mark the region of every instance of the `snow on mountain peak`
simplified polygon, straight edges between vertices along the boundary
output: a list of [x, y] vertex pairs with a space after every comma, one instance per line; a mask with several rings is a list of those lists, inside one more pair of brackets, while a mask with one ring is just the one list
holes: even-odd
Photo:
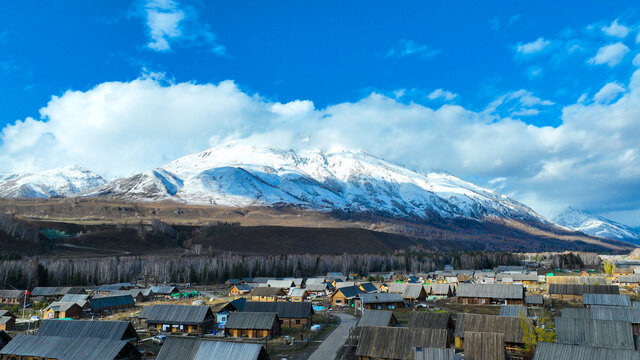
[[556, 223], [567, 228], [579, 231], [589, 235], [611, 239], [628, 241], [637, 243], [640, 242], [640, 232], [630, 227], [602, 217], [590, 214], [581, 210], [568, 207], [553, 219]]
[[506, 197], [442, 172], [421, 174], [362, 151], [351, 151], [343, 149], [326, 151], [303, 151], [285, 150], [268, 147], [258, 147], [237, 142], [205, 150], [197, 154], [185, 156], [169, 163], [156, 170], [117, 180], [83, 193], [82, 196], [107, 196], [136, 201], [167, 199], [185, 203], [243, 207], [250, 206], [272, 206], [288, 204], [321, 211], [341, 210], [351, 212], [367, 212], [404, 218], [455, 217], [467, 217], [477, 219], [494, 216], [549, 222], [529, 208]]
[[35, 197], [42, 198], [71, 196], [75, 194], [103, 184], [107, 182], [104, 178], [81, 166], [77, 165], [72, 165], [64, 167], [31, 173], [27, 172], [21, 172], [3, 175], [0, 175], [0, 197]]

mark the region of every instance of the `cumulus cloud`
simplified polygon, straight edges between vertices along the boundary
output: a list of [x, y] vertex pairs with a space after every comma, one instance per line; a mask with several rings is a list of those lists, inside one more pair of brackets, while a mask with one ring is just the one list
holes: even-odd
[[427, 97], [431, 100], [442, 99], [447, 100], [445, 101], [450, 101], [456, 98], [457, 94], [439, 88], [430, 93]]
[[593, 58], [589, 59], [589, 63], [594, 64], [606, 64], [611, 67], [612, 67], [620, 63], [623, 58], [630, 50], [627, 46], [620, 42], [615, 43], [607, 45], [600, 48], [597, 53]]
[[523, 43], [518, 43], [516, 47], [517, 52], [523, 55], [528, 55], [538, 53], [546, 49], [551, 45], [551, 41], [545, 40], [542, 36], [536, 40], [532, 42], [521, 44]]
[[431, 58], [439, 54], [441, 50], [433, 48], [427, 45], [419, 44], [412, 40], [408, 40], [402, 39], [397, 42], [392, 48], [387, 51], [385, 57], [392, 58], [392, 57], [399, 58], [410, 56], [417, 56], [421, 58], [426, 59]]
[[607, 103], [613, 100], [620, 94], [625, 92], [627, 90], [622, 86], [615, 82], [611, 82], [602, 87], [594, 96], [594, 101], [602, 103]]
[[160, 77], [145, 76], [129, 82], [105, 82], [87, 91], [68, 91], [51, 99], [40, 111], [40, 118], [27, 118], [5, 127], [0, 133], [0, 172], [23, 170], [38, 170], [79, 163], [111, 178], [154, 168], [182, 156], [238, 139], [254, 144], [299, 149], [330, 149], [337, 146], [364, 150], [416, 169], [441, 168], [496, 189], [545, 212], [570, 205], [596, 212], [640, 210], [640, 144], [637, 140], [640, 128], [640, 70], [635, 73], [624, 91], [611, 98], [613, 85], [605, 86], [595, 97], [603, 101], [586, 101], [563, 107], [561, 125], [555, 127], [530, 125], [513, 117], [530, 115], [554, 103], [522, 89], [502, 96], [480, 113], [455, 105], [446, 104], [436, 109], [414, 103], [403, 103], [389, 96], [373, 93], [357, 101], [340, 103], [320, 109], [305, 99], [280, 104], [243, 91], [231, 80], [216, 84], [172, 83]]
[[157, 51], [167, 51], [171, 50], [171, 43], [177, 41], [181, 40], [193, 43], [202, 43], [210, 46], [211, 51], [219, 55], [226, 55], [226, 48], [216, 42], [215, 34], [210, 31], [207, 26], [199, 23], [197, 13], [194, 8], [186, 7], [182, 8], [176, 0], [145, 0], [137, 10], [136, 14], [144, 19], [148, 32], [150, 40], [146, 46], [150, 49]]
[[608, 26], [604, 26], [601, 30], [607, 35], [615, 37], [624, 38], [629, 34], [630, 30], [629, 28], [621, 24], [619, 24], [617, 19], [616, 19]]

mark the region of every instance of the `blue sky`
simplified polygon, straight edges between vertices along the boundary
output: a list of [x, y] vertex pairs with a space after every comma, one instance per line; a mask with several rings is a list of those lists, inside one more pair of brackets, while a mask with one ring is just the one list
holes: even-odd
[[[634, 170], [640, 162], [634, 137], [640, 134], [634, 111], [633, 76], [639, 64], [640, 9], [633, 2], [563, 1], [490, 1], [464, 6], [457, 2], [424, 2], [340, 1], [304, 2], [148, 0], [134, 1], [42, 1], [35, 7], [30, 2], [9, 0], [0, 3], [0, 156], [0, 172], [35, 170], [77, 162], [111, 178], [158, 166], [171, 159], [237, 138], [302, 147], [294, 138], [312, 136], [314, 147], [353, 146], [418, 169], [439, 168], [513, 196], [547, 215], [569, 205], [640, 226], [640, 175]], [[69, 134], [88, 141], [70, 146], [63, 138]], [[168, 108], [160, 114], [148, 114], [157, 103]], [[368, 135], [354, 141], [353, 132]], [[152, 137], [143, 130], [153, 126]], [[132, 138], [131, 127], [140, 131]]]

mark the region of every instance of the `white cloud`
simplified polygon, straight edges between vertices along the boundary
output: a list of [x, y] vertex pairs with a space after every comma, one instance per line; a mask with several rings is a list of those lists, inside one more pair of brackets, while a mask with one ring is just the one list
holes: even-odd
[[447, 100], [445, 101], [450, 101], [456, 98], [457, 94], [439, 88], [430, 93], [427, 97], [431, 100], [442, 99]]
[[616, 19], [608, 26], [604, 26], [601, 30], [606, 34], [610, 36], [622, 38], [625, 38], [628, 34], [630, 32], [629, 28], [621, 24], [619, 24], [617, 19]]
[[601, 47], [593, 58], [589, 59], [589, 63], [596, 64], [606, 64], [611, 67], [612, 67], [620, 63], [623, 58], [630, 50], [627, 46], [620, 42], [615, 43]]
[[640, 66], [640, 54], [637, 54], [634, 58], [632, 62], [634, 66]]
[[538, 53], [546, 49], [551, 45], [551, 41], [545, 40], [542, 36], [535, 41], [523, 44], [519, 42], [516, 47], [517, 52], [524, 55], [528, 55]]
[[545, 211], [570, 205], [602, 212], [640, 209], [640, 144], [637, 140], [640, 128], [640, 69], [625, 86], [628, 90], [609, 102], [585, 102], [564, 106], [559, 127], [531, 125], [512, 117], [516, 113], [533, 113], [553, 104], [525, 90], [515, 91], [502, 96], [480, 113], [459, 106], [446, 104], [437, 109], [414, 103], [402, 103], [391, 97], [373, 93], [355, 102], [345, 102], [318, 109], [311, 101], [299, 100], [286, 103], [271, 102], [257, 95], [244, 93], [230, 80], [218, 84], [172, 83], [157, 77], [146, 76], [129, 82], [107, 82], [87, 91], [69, 91], [53, 99], [40, 110], [41, 119], [29, 118], [4, 127], [0, 133], [0, 172], [20, 170], [38, 170], [72, 164], [84, 165], [107, 176], [114, 177], [154, 168], [181, 156], [237, 139], [257, 144], [300, 149], [330, 149], [335, 146], [365, 150], [416, 169], [442, 168], [462, 177], [473, 177], [480, 185], [495, 186], [505, 193]]
[[210, 47], [211, 51], [219, 55], [225, 55], [226, 51], [225, 47], [217, 43], [215, 36], [206, 25], [202, 25], [198, 23], [198, 17], [196, 11], [192, 8], [181, 8], [176, 0], [144, 0], [140, 9], [136, 13], [144, 19], [149, 33], [150, 40], [147, 47], [155, 51], [167, 51], [171, 50], [171, 43], [180, 40], [192, 43], [203, 43]]
[[594, 101], [602, 103], [607, 103], [613, 100], [620, 94], [625, 92], [627, 90], [622, 86], [615, 82], [611, 82], [602, 87], [594, 96]]
[[522, 89], [521, 90], [510, 92], [500, 96], [490, 103], [485, 109], [483, 113], [488, 115], [497, 113], [502, 114], [507, 114], [511, 116], [528, 116], [537, 115], [540, 111], [535, 107], [550, 106], [555, 104], [548, 100], [544, 100], [535, 96], [529, 91]]
[[391, 57], [400, 58], [410, 56], [417, 56], [421, 58], [426, 59], [431, 58], [439, 54], [442, 51], [438, 49], [434, 49], [427, 45], [419, 44], [412, 40], [408, 40], [402, 39], [397, 42], [394, 47], [388, 50], [385, 57]]

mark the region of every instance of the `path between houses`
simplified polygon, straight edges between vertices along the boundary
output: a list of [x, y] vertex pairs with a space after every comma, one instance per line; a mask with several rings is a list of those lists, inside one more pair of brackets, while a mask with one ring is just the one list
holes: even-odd
[[339, 313], [334, 314], [340, 318], [340, 324], [324, 341], [319, 347], [309, 358], [309, 360], [326, 360], [335, 359], [335, 358], [340, 347], [345, 343], [348, 338], [350, 329], [354, 328], [356, 324], [356, 318], [351, 315]]

